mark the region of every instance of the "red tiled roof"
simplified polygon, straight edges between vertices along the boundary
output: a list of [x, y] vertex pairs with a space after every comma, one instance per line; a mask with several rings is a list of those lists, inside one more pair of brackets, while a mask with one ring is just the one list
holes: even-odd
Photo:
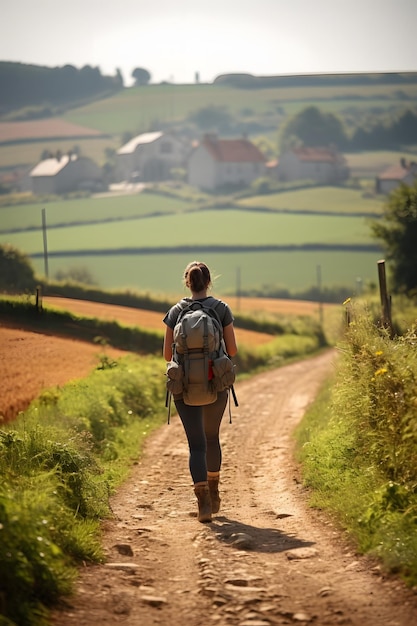
[[205, 137], [202, 143], [214, 160], [224, 162], [238, 163], [241, 162], [265, 162], [265, 157], [256, 146], [246, 139], [232, 139], [224, 140]]
[[331, 162], [336, 162], [340, 159], [340, 155], [335, 151], [327, 148], [305, 147], [295, 148], [292, 150], [299, 160], [304, 161]]
[[402, 180], [410, 173], [410, 169], [401, 165], [402, 164], [398, 164], [389, 167], [381, 173], [378, 177], [381, 180], [398, 180], [398, 181]]

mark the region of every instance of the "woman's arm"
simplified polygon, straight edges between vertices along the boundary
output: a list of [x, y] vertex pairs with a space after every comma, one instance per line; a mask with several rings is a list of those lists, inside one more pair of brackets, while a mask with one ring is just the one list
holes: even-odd
[[166, 326], [164, 341], [163, 348], [163, 355], [165, 359], [168, 363], [172, 358], [172, 354], [173, 334], [173, 329], [172, 329], [168, 326]]
[[233, 323], [231, 323], [223, 328], [223, 334], [227, 352], [230, 357], [236, 356], [237, 352], [237, 347]]

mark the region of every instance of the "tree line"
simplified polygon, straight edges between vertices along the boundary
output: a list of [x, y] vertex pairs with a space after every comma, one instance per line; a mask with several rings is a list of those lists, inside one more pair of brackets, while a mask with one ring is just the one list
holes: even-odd
[[255, 76], [245, 73], [226, 74], [220, 75], [214, 80], [214, 84], [221, 84], [244, 89], [256, 89], [280, 87], [302, 87], [325, 86], [347, 86], [396, 85], [417, 83], [417, 72], [405, 72], [401, 73], [391, 72], [384, 72], [382, 73], [361, 73], [339, 74], [320, 74], [277, 76]]
[[377, 119], [367, 126], [358, 126], [350, 135], [346, 130], [342, 120], [332, 113], [324, 112], [314, 106], [306, 108], [289, 120], [282, 130], [281, 135], [281, 149], [300, 143], [305, 146], [327, 146], [332, 144], [340, 150], [364, 150], [393, 149], [417, 144], [417, 110], [407, 109], [382, 121]]
[[[123, 77], [119, 69], [114, 76], [106, 76], [102, 74], [99, 68], [88, 65], [78, 69], [72, 65], [65, 65], [61, 67], [50, 67], [31, 65], [13, 62], [0, 62], [0, 115], [26, 107], [38, 107], [38, 116], [43, 117], [51, 114], [51, 107], [82, 101], [91, 98], [95, 98], [114, 93], [123, 88], [124, 84]], [[36, 117], [36, 113], [32, 110], [30, 118]]]

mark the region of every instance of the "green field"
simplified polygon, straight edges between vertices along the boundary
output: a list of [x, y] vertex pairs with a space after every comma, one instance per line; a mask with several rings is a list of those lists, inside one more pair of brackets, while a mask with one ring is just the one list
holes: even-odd
[[[176, 214], [197, 209], [199, 205], [179, 199], [150, 193], [141, 193], [133, 195], [96, 197], [68, 200], [59, 200], [44, 204], [34, 203], [22, 205], [0, 207], [0, 238], [5, 230], [39, 228], [42, 223], [42, 209], [45, 208], [48, 226], [114, 220], [122, 220], [130, 218], [149, 216], [162, 213], [167, 214]], [[382, 204], [380, 199], [364, 198], [362, 190], [330, 187], [320, 187], [246, 198], [237, 202], [240, 206], [249, 208], [262, 207], [279, 211], [300, 211], [336, 213], [376, 215], [380, 213]]]
[[[290, 291], [306, 289], [317, 284], [317, 269], [319, 265], [323, 287], [346, 286], [356, 292], [358, 277], [364, 284], [378, 281], [377, 262], [381, 257], [381, 252], [325, 252], [321, 251], [307, 252], [300, 251], [290, 252], [273, 252], [184, 254], [179, 253], [139, 255], [133, 254], [110, 256], [78, 256], [49, 258], [49, 275], [53, 276], [57, 271], [75, 267], [88, 269], [103, 289], [130, 289], [157, 294], [172, 294], [173, 300], [177, 294], [185, 294], [181, 280], [183, 271], [188, 262], [195, 259], [206, 261], [216, 277], [213, 292], [219, 294], [236, 294], [239, 280], [240, 289], [260, 289], [266, 285], [285, 288]], [[31, 261], [39, 275], [44, 275], [44, 263], [40, 257]]]
[[[340, 87], [336, 86], [310, 87], [286, 87], [259, 89], [238, 89], [217, 85], [172, 85], [151, 85], [144, 87], [128, 89], [110, 98], [69, 111], [63, 118], [71, 122], [113, 134], [121, 134], [126, 131], [137, 132], [154, 128], [163, 123], [173, 123], [182, 121], [192, 113], [204, 107], [213, 106], [223, 107], [233, 116], [243, 116], [248, 120], [261, 117], [272, 124], [283, 115], [293, 115], [308, 105], [315, 105], [324, 110], [344, 115], [378, 109], [398, 108], [402, 109], [409, 103], [398, 95], [398, 85], [385, 85]], [[413, 103], [417, 98], [417, 85], [401, 85], [401, 90]]]
[[323, 212], [337, 213], [353, 213], [372, 214], [377, 215], [381, 213], [382, 203], [380, 199], [370, 198], [364, 198], [361, 190], [330, 187], [325, 188], [324, 187], [310, 189], [300, 190], [296, 192], [283, 192], [275, 194], [257, 196], [253, 196], [239, 201], [238, 205], [249, 207], [257, 207], [262, 206], [267, 208], [294, 211]]
[[[370, 213], [378, 207], [373, 200], [363, 199], [360, 191], [336, 188], [316, 188], [263, 196], [244, 201], [245, 205], [262, 203], [278, 212], [253, 209], [247, 206], [242, 209], [203, 209], [181, 200], [145, 193], [129, 196], [103, 197], [53, 202], [46, 205], [47, 237], [49, 276], [74, 268], [87, 268], [102, 288], [131, 288], [161, 292], [178, 292], [181, 288], [181, 273], [186, 264], [194, 258], [204, 258], [220, 276], [217, 288], [229, 292], [235, 288], [237, 272], [241, 274], [242, 289], [251, 289], [266, 285], [298, 290], [312, 286], [316, 282], [317, 265], [322, 268], [323, 286], [345, 285], [354, 287], [359, 276], [364, 282], [373, 280], [380, 251], [368, 252], [365, 247], [377, 243], [371, 238], [368, 220], [364, 217], [341, 215], [341, 211], [366, 209], [365, 213]], [[41, 222], [42, 204], [9, 206], [0, 209], [0, 244], [10, 243], [32, 257], [34, 266], [39, 274], [44, 274], [43, 241]], [[325, 208], [330, 212], [329, 206], [334, 208], [335, 214], [320, 214]], [[296, 211], [309, 208], [317, 213], [305, 214]], [[345, 246], [359, 246], [358, 251], [348, 250]], [[279, 212], [284, 207], [294, 212]], [[13, 229], [22, 229], [17, 232], [5, 232]]]
[[185, 202], [174, 198], [162, 197], [155, 194], [144, 194], [92, 198], [91, 197], [71, 200], [60, 200], [44, 204], [37, 203], [0, 208], [0, 237], [2, 237], [1, 231], [14, 228], [25, 229], [40, 227], [42, 223], [42, 210], [44, 207], [48, 226], [78, 222], [114, 220], [136, 217], [158, 213], [175, 213], [181, 211], [189, 205]]
[[[112, 96], [67, 111], [62, 118], [70, 122], [106, 133], [109, 138], [91, 139], [51, 139], [25, 142], [23, 137], [20, 143], [0, 147], [0, 170], [33, 165], [38, 162], [41, 154], [46, 149], [64, 152], [77, 145], [83, 154], [103, 165], [106, 159], [105, 148], [116, 149], [121, 146], [124, 133], [137, 134], [141, 132], [163, 128], [183, 134], [185, 127], [196, 136], [201, 135], [206, 129], [193, 126], [189, 119], [191, 115], [207, 107], [221, 107], [230, 117], [230, 130], [225, 135], [237, 136], [244, 132], [253, 140], [259, 137], [267, 137], [278, 147], [278, 132], [289, 118], [309, 106], [316, 106], [323, 111], [338, 114], [349, 133], [359, 124], [367, 125], [372, 119], [385, 114], [390, 117], [407, 109], [413, 109], [417, 100], [417, 84], [409, 84], [293, 87], [243, 89], [211, 84], [180, 85], [164, 84], [128, 88]], [[378, 156], [374, 167], [372, 156], [364, 167], [352, 167], [352, 176], [373, 176], [387, 165], [397, 162], [399, 157], [396, 153], [379, 167]]]
[[[223, 246], [299, 246], [307, 244], [343, 245], [367, 244], [372, 243], [366, 222], [363, 218], [339, 216], [307, 215], [240, 211], [224, 209], [213, 211], [202, 211], [190, 213], [171, 214], [139, 220], [127, 220], [91, 225], [70, 226], [63, 228], [48, 228], [48, 248], [51, 253], [63, 251], [116, 249], [121, 248], [158, 248], [183, 247], [200, 245]], [[0, 235], [1, 243], [9, 243], [31, 254], [42, 251], [43, 247], [41, 230]]]

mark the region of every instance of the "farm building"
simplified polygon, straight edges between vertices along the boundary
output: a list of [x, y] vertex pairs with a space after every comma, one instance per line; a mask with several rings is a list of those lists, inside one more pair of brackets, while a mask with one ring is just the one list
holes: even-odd
[[96, 190], [103, 188], [103, 175], [102, 171], [90, 158], [78, 156], [75, 154], [65, 154], [61, 156], [59, 154], [54, 157], [48, 158], [37, 164], [30, 172], [31, 187], [32, 191], [35, 195], [67, 193], [81, 189]]
[[188, 181], [191, 186], [209, 190], [221, 188], [229, 185], [238, 186], [247, 186], [255, 179], [265, 175], [266, 171], [265, 163], [266, 159], [257, 147], [245, 138], [237, 139], [220, 139], [214, 134], [207, 134], [195, 148], [188, 159]]
[[313, 147], [301, 147], [291, 149], [286, 151], [280, 156], [277, 171], [278, 179], [281, 181], [312, 180], [318, 183], [338, 183], [348, 179], [350, 174], [345, 157], [335, 149], [331, 148]]
[[141, 134], [132, 139], [117, 151], [116, 177], [120, 181], [136, 182], [141, 181], [157, 181], [168, 180], [172, 178], [171, 169], [183, 167], [188, 150], [185, 144], [175, 135], [158, 131]]
[[407, 162], [406, 159], [402, 158], [399, 164], [391, 166], [382, 172], [376, 179], [376, 192], [382, 194], [388, 194], [401, 184], [412, 185], [417, 181], [417, 163], [413, 162]]

